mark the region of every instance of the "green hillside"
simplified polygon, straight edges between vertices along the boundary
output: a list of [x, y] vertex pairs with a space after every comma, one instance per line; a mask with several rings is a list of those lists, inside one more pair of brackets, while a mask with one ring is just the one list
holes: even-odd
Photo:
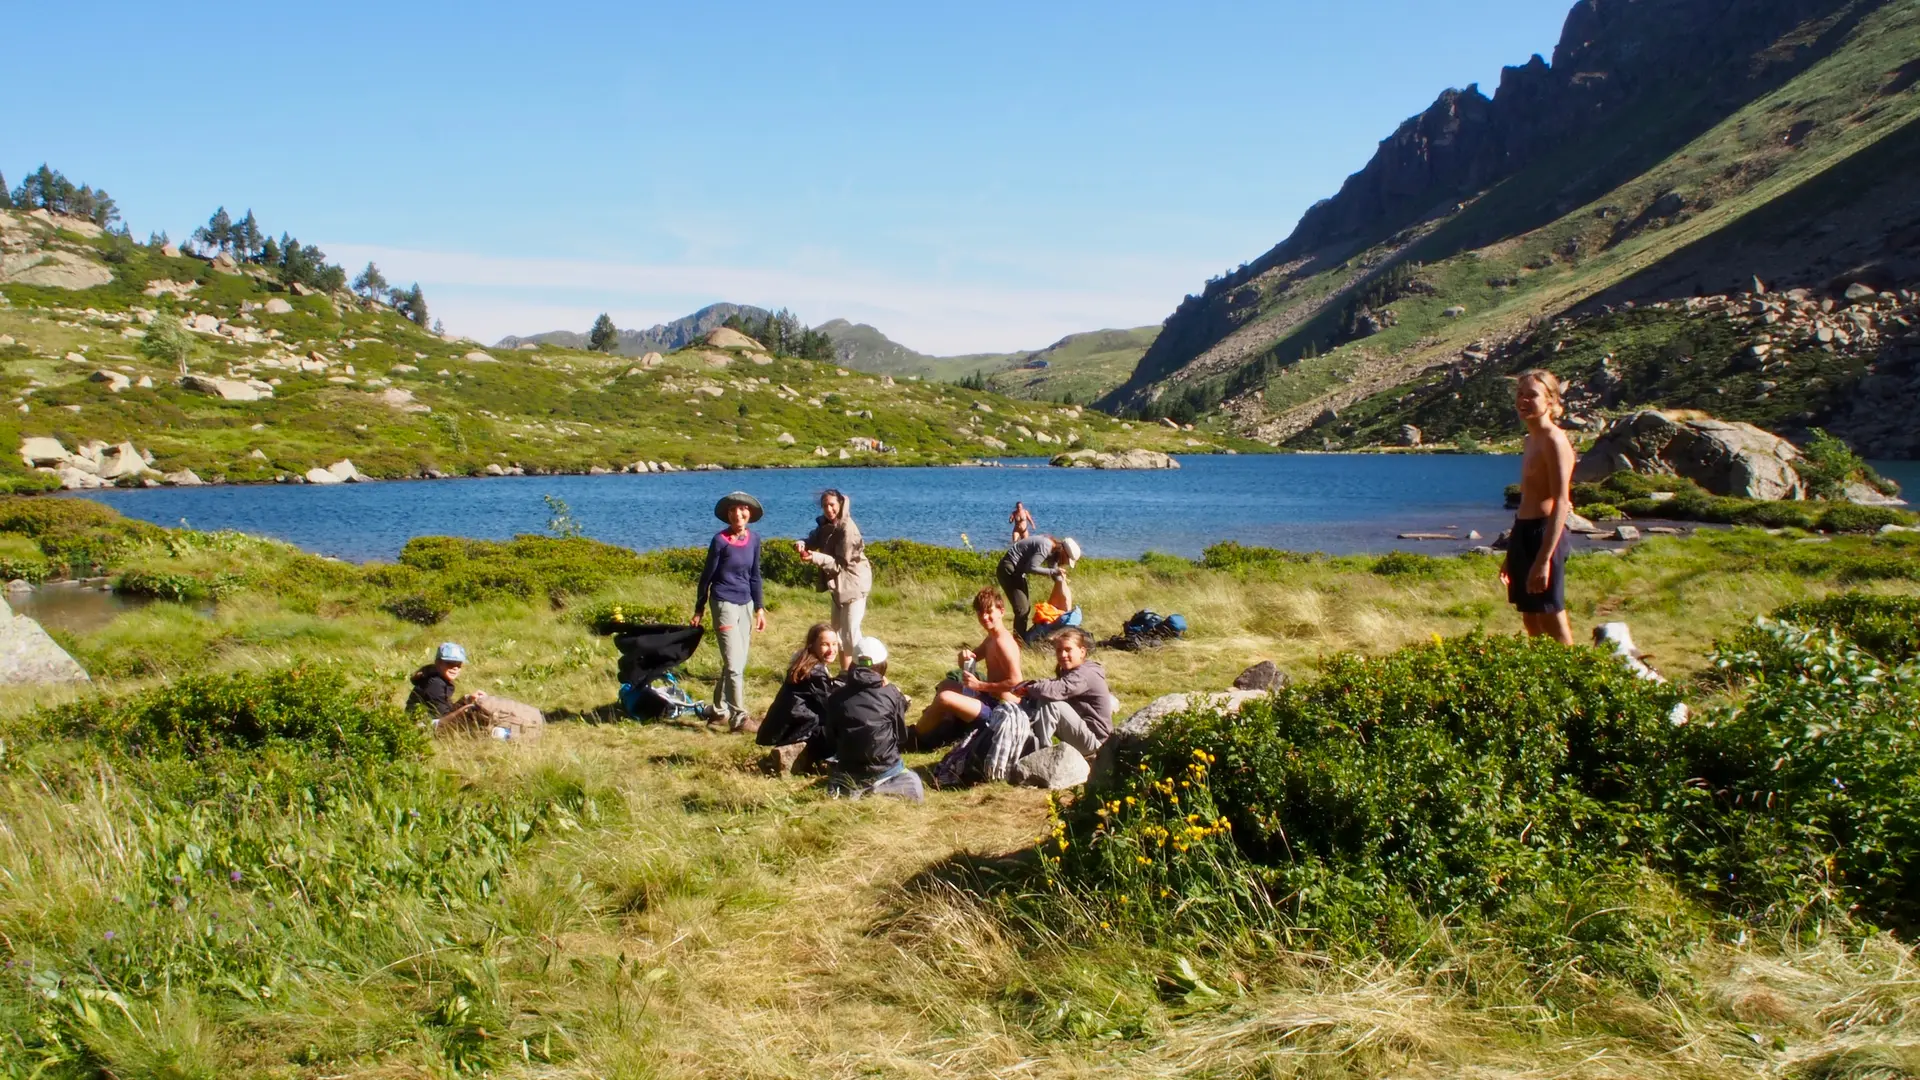
[[[251, 265], [232, 273], [71, 219], [10, 213], [0, 213], [11, 278], [0, 286], [0, 445], [0, 484], [30, 489], [54, 482], [47, 472], [30, 472], [13, 450], [27, 437], [52, 437], [70, 452], [89, 442], [130, 443], [152, 455], [151, 467], [121, 481], [138, 484], [187, 469], [210, 483], [293, 479], [346, 458], [368, 477], [481, 474], [489, 471], [572, 472], [639, 468], [848, 463], [931, 464], [1006, 453], [1044, 455], [1067, 445], [1203, 450], [1154, 425], [1124, 423], [1088, 410], [1027, 403], [938, 383], [874, 376], [744, 348], [690, 346], [647, 368], [632, 358], [551, 347], [493, 352], [428, 333], [387, 306], [343, 292], [299, 295]], [[147, 337], [196, 320], [201, 329], [184, 331], [192, 376], [229, 382], [234, 401], [183, 387], [175, 364], [142, 352]], [[863, 440], [879, 440], [892, 452], [874, 453]]]
[[1027, 400], [1089, 402], [1099, 399], [1123, 383], [1160, 332], [1159, 325], [1125, 330], [1102, 330], [1071, 335], [1046, 348], [1014, 359], [1009, 367], [990, 376], [987, 385], [992, 390]]
[[983, 353], [940, 357], [920, 353], [896, 342], [871, 325], [835, 318], [815, 328], [833, 340], [835, 356], [839, 363], [864, 372], [902, 377], [912, 376], [945, 382], [953, 382], [1002, 369], [1024, 354]]
[[[1412, 407], [1433, 393], [1453, 394], [1477, 373], [1560, 351], [1541, 331], [1554, 323], [1585, 343], [1588, 366], [1567, 372], [1595, 390], [1603, 411], [1679, 402], [1656, 377], [1620, 386], [1597, 360], [1632, 345], [1645, 327], [1608, 320], [1609, 310], [1708, 296], [1731, 298], [1711, 311], [1678, 312], [1716, 352], [1701, 371], [1734, 365], [1752, 343], [1748, 326], [1725, 317], [1744, 313], [1758, 273], [1774, 295], [1798, 287], [1844, 305], [1843, 291], [1856, 282], [1895, 291], [1912, 282], [1920, 223], [1909, 168], [1920, 111], [1913, 56], [1920, 37], [1920, 1], [1770, 4], [1754, 15], [1789, 27], [1750, 49], [1738, 35], [1699, 41], [1700, 61], [1648, 73], [1616, 61], [1650, 90], [1609, 103], [1605, 121], [1493, 183], [1468, 191], [1436, 183], [1429, 212], [1409, 215], [1359, 199], [1378, 162], [1437, 161], [1443, 148], [1462, 154], [1468, 120], [1491, 107], [1476, 91], [1450, 95], [1402, 129], [1339, 198], [1311, 212], [1295, 237], [1185, 303], [1131, 377], [1105, 404], [1150, 415], [1218, 412], [1237, 431], [1275, 444], [1361, 446], [1404, 422], [1436, 421], [1436, 409]], [[1766, 393], [1800, 403], [1765, 417], [1797, 429], [1845, 418], [1849, 383], [1904, 346], [1907, 328], [1893, 323], [1871, 349], [1841, 349], [1834, 364], [1796, 364], [1715, 398]], [[1631, 56], [1636, 40], [1608, 41], [1596, 30], [1587, 50]], [[1462, 426], [1459, 434], [1485, 437], [1515, 427], [1506, 422]], [[1487, 139], [1512, 141], [1515, 111]], [[1539, 59], [1508, 79], [1546, 78]], [[1686, 0], [1667, 15], [1675, 21], [1706, 4]], [[1642, 40], [1648, 53], [1678, 47], [1669, 41]], [[1368, 415], [1364, 425], [1346, 419], [1356, 407]], [[1885, 159], [1877, 168], [1851, 166], [1856, 160]]]

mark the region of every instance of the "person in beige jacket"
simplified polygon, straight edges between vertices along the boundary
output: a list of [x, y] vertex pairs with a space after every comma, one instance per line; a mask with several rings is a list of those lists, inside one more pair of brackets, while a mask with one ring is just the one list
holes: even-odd
[[828, 489], [820, 497], [821, 512], [814, 529], [807, 539], [796, 544], [798, 554], [819, 569], [818, 588], [830, 594], [833, 607], [831, 624], [847, 647], [842, 656], [843, 667], [849, 662], [853, 651], [852, 645], [863, 639], [862, 626], [867, 600], [872, 588], [872, 569], [865, 553], [862, 535], [851, 515], [849, 498], [838, 490]]

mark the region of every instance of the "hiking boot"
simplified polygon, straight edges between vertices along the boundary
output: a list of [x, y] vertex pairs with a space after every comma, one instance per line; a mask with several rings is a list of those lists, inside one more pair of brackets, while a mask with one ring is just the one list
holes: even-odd
[[744, 712], [739, 712], [734, 714], [729, 721], [727, 729], [729, 733], [741, 733], [745, 728], [748, 721], [748, 715]]

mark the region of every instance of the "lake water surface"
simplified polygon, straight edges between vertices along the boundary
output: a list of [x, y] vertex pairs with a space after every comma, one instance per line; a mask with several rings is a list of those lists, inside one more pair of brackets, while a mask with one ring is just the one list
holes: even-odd
[[[1132, 558], [1151, 550], [1192, 557], [1217, 540], [1334, 554], [1409, 549], [1439, 554], [1463, 550], [1469, 529], [1491, 538], [1512, 519], [1503, 506], [1503, 487], [1517, 479], [1518, 459], [1510, 455], [1188, 455], [1178, 471], [1121, 472], [1051, 468], [1039, 461], [1013, 461], [1005, 467], [917, 468], [830, 468], [637, 475], [528, 477], [388, 482], [335, 486], [277, 485], [101, 491], [87, 494], [132, 517], [208, 530], [229, 529], [284, 539], [309, 550], [351, 560], [392, 559], [409, 538], [428, 534], [503, 539], [548, 528], [547, 494], [565, 501], [589, 537], [638, 549], [704, 544], [718, 525], [710, 510], [718, 497], [736, 488], [751, 492], [766, 505], [763, 535], [798, 537], [811, 528], [819, 491], [832, 486], [850, 494], [856, 518], [870, 539], [906, 538], [947, 546], [1004, 547], [1008, 533], [1006, 516], [1015, 500], [1024, 500], [1044, 533], [1075, 536], [1091, 555]], [[1453, 529], [1464, 539], [1456, 543], [1399, 541], [1397, 533]], [[1884, 471], [1920, 483], [1913, 463], [1896, 463]]]

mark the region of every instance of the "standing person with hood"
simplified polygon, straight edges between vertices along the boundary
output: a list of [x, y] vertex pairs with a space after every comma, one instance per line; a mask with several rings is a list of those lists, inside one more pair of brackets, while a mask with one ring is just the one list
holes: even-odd
[[745, 704], [745, 675], [752, 632], [765, 631], [767, 623], [763, 592], [760, 537], [747, 528], [764, 515], [761, 503], [746, 492], [736, 491], [723, 496], [715, 505], [714, 514], [728, 526], [712, 538], [699, 581], [691, 625], [702, 626], [709, 602], [722, 657], [722, 671], [714, 692], [716, 719], [724, 717], [730, 731], [742, 731], [749, 716]]
[[830, 594], [833, 606], [831, 624], [843, 644], [842, 669], [852, 663], [852, 646], [862, 639], [862, 627], [867, 600], [872, 588], [872, 568], [865, 554], [863, 535], [851, 515], [849, 497], [835, 489], [829, 489], [820, 496], [821, 513], [811, 534], [795, 545], [796, 553], [820, 570], [817, 588]]
[[1081, 557], [1081, 547], [1072, 537], [1059, 539], [1046, 535], [1036, 535], [1013, 543], [995, 568], [997, 581], [1005, 595], [1016, 635], [1024, 638], [1030, 626], [1032, 606], [1027, 579], [1029, 575], [1046, 575], [1058, 582]]

